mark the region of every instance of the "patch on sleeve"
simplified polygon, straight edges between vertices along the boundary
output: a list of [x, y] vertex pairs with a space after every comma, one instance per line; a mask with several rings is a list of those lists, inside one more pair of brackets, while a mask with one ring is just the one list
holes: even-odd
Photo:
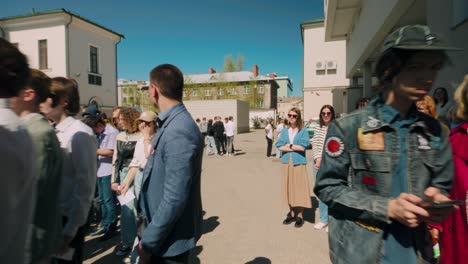
[[343, 153], [344, 149], [344, 144], [342, 140], [340, 138], [336, 137], [332, 137], [328, 138], [325, 144], [325, 150], [328, 155], [332, 157], [337, 157], [341, 155]]

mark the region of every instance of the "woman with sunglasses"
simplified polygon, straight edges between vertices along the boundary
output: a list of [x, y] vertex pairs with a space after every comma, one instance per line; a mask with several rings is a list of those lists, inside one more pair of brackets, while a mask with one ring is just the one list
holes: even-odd
[[[320, 111], [320, 125], [314, 131], [314, 135], [312, 139], [312, 150], [314, 163], [313, 168], [313, 174], [315, 178], [320, 166], [324, 143], [328, 128], [329, 123], [335, 119], [335, 113], [334, 108], [330, 105], [323, 105]], [[322, 229], [328, 226], [328, 207], [324, 203], [319, 200], [319, 223], [315, 224], [314, 227], [316, 229]]]
[[304, 208], [311, 208], [310, 189], [308, 176], [306, 169], [307, 160], [306, 155], [306, 149], [309, 143], [309, 137], [307, 129], [303, 129], [303, 121], [301, 115], [301, 111], [297, 108], [292, 108], [288, 114], [289, 128], [282, 130], [278, 140], [276, 146], [282, 153], [283, 172], [282, 185], [282, 194], [284, 203], [288, 206], [289, 211], [283, 224], [287, 225], [295, 221], [295, 227], [302, 227], [303, 223], [303, 214]]

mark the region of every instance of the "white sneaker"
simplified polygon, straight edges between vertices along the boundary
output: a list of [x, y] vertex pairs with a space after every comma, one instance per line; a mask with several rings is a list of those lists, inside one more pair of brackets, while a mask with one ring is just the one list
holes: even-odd
[[320, 223], [318, 223], [314, 225], [314, 229], [315, 229], [319, 230], [324, 228], [328, 226], [327, 224], [319, 222]]

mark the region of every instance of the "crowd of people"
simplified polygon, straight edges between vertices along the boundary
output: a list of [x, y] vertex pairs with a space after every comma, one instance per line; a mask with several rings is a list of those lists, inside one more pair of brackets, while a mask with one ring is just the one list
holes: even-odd
[[214, 118], [207, 121], [205, 116], [201, 120], [197, 117], [196, 122], [199, 128], [206, 146], [206, 156], [214, 155], [217, 157], [221, 156], [226, 155], [226, 157], [231, 157], [235, 156], [236, 151], [234, 147], [234, 138], [236, 127], [233, 116], [225, 117], [224, 123], [221, 116], [215, 116]]
[[[159, 116], [151, 111], [142, 112], [126, 107], [115, 107], [111, 122], [93, 106], [86, 109], [81, 120], [75, 118], [81, 110], [78, 83], [73, 79], [62, 77], [50, 78], [41, 71], [29, 68], [27, 58], [12, 44], [0, 37], [0, 153], [3, 159], [0, 163], [4, 170], [6, 189], [1, 195], [3, 216], [0, 221], [0, 226], [4, 241], [0, 246], [0, 263], [82, 263], [84, 239], [90, 214], [95, 209], [99, 209], [101, 217], [98, 228], [89, 235], [95, 236], [100, 235], [100, 240], [107, 240], [116, 234], [119, 210], [121, 242], [116, 254], [127, 258], [132, 263], [187, 263], [192, 249], [201, 235], [202, 212], [200, 190], [201, 163], [204, 144], [199, 128], [182, 103], [183, 75], [177, 67], [169, 64], [160, 65], [150, 72], [149, 96], [160, 111]], [[226, 127], [226, 137], [231, 147], [233, 136], [229, 123]], [[99, 208], [91, 209], [96, 187]]]
[[[84, 239], [96, 186], [101, 217], [98, 228], [90, 234], [106, 241], [116, 234], [119, 205], [121, 243], [116, 255], [128, 257], [130, 263], [188, 263], [191, 252], [201, 235], [202, 211], [200, 180], [203, 154], [230, 157], [235, 156], [234, 139], [236, 126], [233, 117], [193, 120], [182, 102], [183, 88], [183, 73], [171, 64], [160, 65], [151, 70], [148, 95], [160, 112], [141, 112], [129, 107], [114, 107], [111, 121], [91, 107], [85, 111], [81, 120], [74, 118], [81, 111], [78, 84], [75, 80], [64, 77], [51, 78], [39, 70], [30, 69], [26, 57], [13, 45], [0, 37], [0, 154], [6, 187], [0, 196], [3, 215], [0, 222], [4, 242], [0, 244], [0, 263], [82, 263]], [[399, 28], [387, 37], [376, 64], [375, 72], [380, 83], [377, 95], [371, 99], [363, 98], [356, 105], [357, 110], [337, 120], [332, 105], [321, 106], [318, 124], [311, 139], [299, 108], [292, 108], [276, 127], [272, 120], [266, 125], [267, 157], [274, 156], [281, 159], [283, 173], [281, 178], [282, 200], [288, 211], [282, 223], [300, 228], [304, 225], [304, 209], [312, 207], [306, 151], [312, 149], [312, 174], [315, 179], [313, 191], [319, 199], [319, 219], [314, 228], [329, 231], [330, 256], [333, 263], [436, 263], [435, 244], [440, 245], [440, 263], [464, 263], [468, 258], [468, 223], [467, 210], [468, 188], [468, 74], [455, 93], [455, 103], [451, 103], [445, 88], [437, 88], [432, 98], [429, 93], [439, 71], [449, 59], [445, 51], [453, 50], [427, 27], [416, 25]], [[275, 139], [276, 155], [271, 152]]]

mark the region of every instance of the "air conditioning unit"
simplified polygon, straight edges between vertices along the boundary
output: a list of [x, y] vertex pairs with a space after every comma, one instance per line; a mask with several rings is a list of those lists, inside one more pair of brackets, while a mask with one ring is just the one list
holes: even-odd
[[335, 69], [337, 68], [337, 64], [336, 61], [327, 61], [326, 67], [328, 68], [326, 69]]
[[326, 66], [324, 62], [322, 61], [317, 61], [315, 67], [316, 65], [316, 70], [325, 70], [326, 68]]

